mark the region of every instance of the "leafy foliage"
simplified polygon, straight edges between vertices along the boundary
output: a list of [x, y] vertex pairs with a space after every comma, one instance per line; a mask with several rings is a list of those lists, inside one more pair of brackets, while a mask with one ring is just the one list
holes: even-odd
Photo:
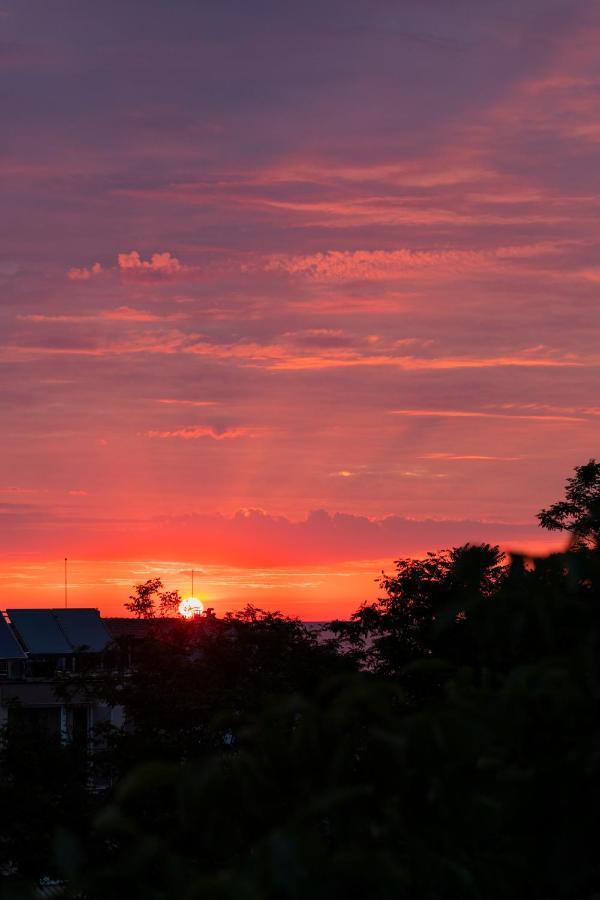
[[135, 593], [129, 596], [129, 602], [124, 604], [126, 609], [138, 618], [151, 619], [158, 615], [163, 617], [171, 615], [176, 612], [181, 601], [178, 591], [171, 591], [165, 590], [161, 578], [153, 578], [135, 586]]
[[504, 557], [497, 546], [468, 544], [462, 547], [429, 554], [423, 559], [401, 559], [397, 561], [395, 575], [383, 575], [379, 584], [386, 594], [374, 603], [364, 603], [348, 622], [334, 622], [329, 627], [337, 636], [339, 650], [349, 649], [362, 665], [381, 677], [399, 679], [405, 688], [420, 697], [427, 687], [422, 668], [420, 674], [409, 666], [420, 660], [435, 656], [443, 658], [449, 664], [465, 664], [475, 653], [468, 613], [474, 604], [491, 598], [507, 574]]
[[568, 479], [564, 499], [541, 511], [538, 515], [540, 525], [549, 530], [566, 530], [572, 534], [575, 547], [600, 546], [600, 463], [591, 458], [588, 463], [575, 468], [575, 475]]

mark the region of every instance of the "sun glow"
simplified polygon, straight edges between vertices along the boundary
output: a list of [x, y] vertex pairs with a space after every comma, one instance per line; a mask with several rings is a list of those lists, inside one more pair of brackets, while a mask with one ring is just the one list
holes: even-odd
[[202, 601], [194, 597], [189, 597], [182, 600], [178, 608], [179, 614], [186, 619], [191, 619], [202, 614], [204, 610], [204, 605]]

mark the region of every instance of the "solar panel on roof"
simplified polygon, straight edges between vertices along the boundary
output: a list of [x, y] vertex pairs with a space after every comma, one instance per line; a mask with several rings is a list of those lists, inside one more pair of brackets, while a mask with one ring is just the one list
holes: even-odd
[[25, 658], [25, 654], [12, 632], [8, 624], [0, 613], [0, 659], [7, 660], [21, 659]]
[[72, 653], [73, 649], [60, 627], [58, 622], [49, 609], [8, 609], [7, 613], [11, 622], [15, 628], [28, 651], [34, 654], [64, 654]]
[[54, 609], [52, 612], [70, 643], [75, 648], [80, 649], [84, 648], [93, 652], [102, 652], [113, 638], [101, 618], [98, 610], [91, 608], [74, 608], [72, 609]]

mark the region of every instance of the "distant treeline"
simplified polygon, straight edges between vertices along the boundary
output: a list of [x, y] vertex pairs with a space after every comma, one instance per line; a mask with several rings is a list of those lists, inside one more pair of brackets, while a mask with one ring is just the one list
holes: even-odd
[[544, 558], [504, 557], [496, 546], [469, 545], [396, 562], [395, 573], [381, 577], [381, 598], [363, 605], [348, 622], [328, 623], [326, 638], [297, 620], [251, 608], [218, 619], [211, 611], [198, 619], [155, 626], [154, 612], [168, 613], [175, 599], [157, 580], [137, 586], [129, 610], [148, 619], [147, 635], [136, 643], [132, 666], [66, 677], [61, 688], [124, 707], [128, 726], [98, 733], [95, 752], [35, 741], [26, 733], [5, 740], [0, 777], [0, 869], [6, 897], [45, 896], [30, 889], [43, 875], [56, 880], [61, 896], [94, 900], [331, 900], [336, 897], [381, 900], [597, 900], [600, 896], [600, 724], [600, 465], [591, 459], [568, 480], [564, 499], [538, 514], [541, 526], [569, 534], [568, 549]]

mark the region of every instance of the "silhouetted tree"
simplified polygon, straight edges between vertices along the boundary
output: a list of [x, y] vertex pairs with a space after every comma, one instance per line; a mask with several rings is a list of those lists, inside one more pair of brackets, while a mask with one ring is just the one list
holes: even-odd
[[[489, 599], [507, 574], [504, 557], [497, 546], [468, 544], [464, 546], [429, 554], [423, 559], [398, 559], [394, 575], [383, 575], [380, 584], [386, 595], [372, 603], [364, 603], [348, 622], [335, 622], [330, 626], [340, 641], [365, 667], [380, 676], [400, 678], [414, 683], [414, 674], [407, 675], [407, 666], [440, 653], [447, 661], [464, 662], [470, 652], [468, 617], [470, 608], [481, 599]], [[443, 631], [439, 627], [443, 622], [447, 627]]]
[[549, 530], [563, 530], [572, 533], [572, 545], [575, 550], [591, 546], [598, 546], [600, 542], [600, 464], [593, 458], [585, 464], [575, 468], [575, 475], [567, 480], [564, 500], [555, 503], [546, 509], [541, 510], [537, 517], [542, 527]]
[[181, 601], [181, 597], [178, 590], [169, 591], [165, 590], [159, 593], [158, 615], [162, 617], [168, 617], [177, 614]]
[[163, 589], [163, 584], [161, 578], [153, 578], [135, 586], [135, 593], [129, 596], [129, 603], [125, 603], [125, 608], [137, 618], [151, 619], [157, 615], [168, 616], [177, 611], [181, 598], [178, 591], [168, 591]]

